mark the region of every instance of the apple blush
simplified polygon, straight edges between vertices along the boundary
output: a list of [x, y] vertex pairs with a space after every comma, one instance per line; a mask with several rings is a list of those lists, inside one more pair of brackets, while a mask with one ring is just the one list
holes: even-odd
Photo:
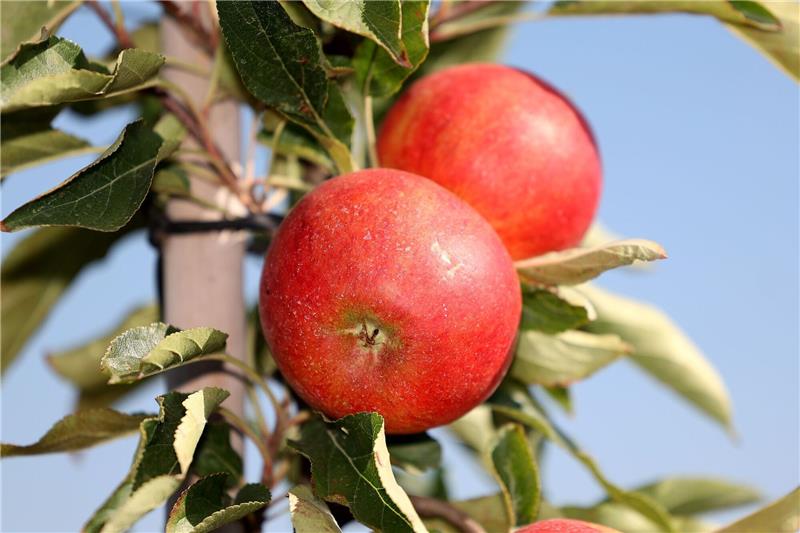
[[284, 378], [307, 404], [331, 418], [373, 410], [383, 415], [387, 433], [414, 433], [455, 420], [487, 398], [496, 388], [510, 364], [521, 308], [520, 286], [510, 256], [492, 227], [472, 207], [430, 180], [396, 169], [370, 169], [332, 178], [304, 197], [284, 219], [265, 257], [260, 289], [261, 322], [270, 350]]

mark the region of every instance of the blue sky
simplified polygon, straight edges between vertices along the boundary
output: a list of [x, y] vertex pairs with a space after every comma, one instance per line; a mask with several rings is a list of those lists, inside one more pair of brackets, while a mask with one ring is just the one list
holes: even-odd
[[[699, 474], [725, 477], [754, 485], [770, 500], [794, 488], [800, 478], [798, 411], [798, 183], [800, 176], [800, 101], [796, 84], [714, 20], [689, 16], [552, 20], [516, 26], [503, 61], [536, 73], [563, 90], [582, 109], [594, 129], [602, 153], [605, 181], [599, 219], [617, 234], [654, 239], [664, 245], [671, 258], [646, 272], [614, 272], [602, 277], [601, 285], [661, 306], [692, 337], [723, 376], [733, 399], [737, 442], [689, 406], [623, 360], [573, 387], [576, 415], [559, 421], [598, 461], [605, 473], [619, 485], [632, 486], [672, 474]], [[72, 389], [50, 372], [43, 356], [89, 339], [112, 326], [135, 305], [154, 299], [155, 254], [142, 235], [123, 242], [104, 263], [90, 268], [79, 278], [2, 381], [2, 441], [20, 443], [32, 442], [72, 408]], [[135, 442], [128, 438], [73, 456], [55, 455], [2, 462], [2, 531], [43, 531], [76, 530], [126, 473]], [[603, 494], [581, 467], [555, 450], [544, 465], [545, 484], [554, 503], [589, 503]], [[87, 157], [58, 162], [12, 176], [2, 186], [2, 213], [59, 182], [92, 159]], [[100, 144], [110, 143], [134, 114], [120, 109], [91, 124], [72, 115], [58, 117], [58, 125]], [[497, 490], [480, 470], [466, 465], [460, 451], [448, 446], [446, 454], [456, 497], [469, 497]], [[89, 53], [100, 53], [111, 41], [86, 10], [80, 10], [60, 32], [84, 46]], [[118, 406], [125, 410], [155, 410], [153, 398], [164, 384], [156, 380]], [[261, 260], [251, 257], [245, 267], [247, 296], [254, 302]], [[129, 24], [158, 12], [151, 5], [125, 3]], [[138, 524], [137, 531], [158, 530], [163, 516], [157, 511]], [[4, 255], [22, 234], [0, 236]], [[740, 510], [715, 516], [720, 522], [739, 516]], [[284, 519], [275, 522], [273, 530], [288, 530]]]

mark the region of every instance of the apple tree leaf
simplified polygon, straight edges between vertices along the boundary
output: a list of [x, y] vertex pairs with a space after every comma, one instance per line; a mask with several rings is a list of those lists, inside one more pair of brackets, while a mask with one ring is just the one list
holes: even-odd
[[120, 384], [108, 386], [109, 374], [101, 369], [101, 359], [111, 341], [126, 330], [150, 324], [157, 320], [159, 316], [158, 308], [153, 304], [134, 309], [111, 331], [101, 337], [67, 350], [50, 354], [47, 359], [50, 366], [59, 376], [66, 380], [78, 390], [79, 396], [77, 410], [107, 406], [132, 390], [134, 385]]
[[141, 120], [128, 125], [113, 144], [94, 162], [78, 172], [57, 187], [16, 209], [0, 223], [2, 231], [13, 231], [32, 226], [77, 226], [100, 231], [116, 231], [129, 222], [142, 203], [150, 188], [157, 156], [162, 142], [161, 138], [141, 122]]
[[93, 152], [88, 142], [78, 137], [51, 127], [50, 122], [53, 117], [53, 113], [36, 113], [18, 112], [5, 115], [0, 123], [0, 137], [2, 141], [0, 145], [0, 180], [8, 175], [32, 166], [61, 158]]
[[765, 55], [776, 65], [796, 80], [800, 82], [800, 5], [794, 2], [771, 2], [767, 3], [749, 2], [730, 2], [734, 4], [755, 4], [768, 9], [771, 14], [777, 17], [780, 24], [780, 31], [764, 31], [758, 28], [740, 24], [727, 24], [728, 29], [745, 40]]
[[189, 394], [172, 391], [157, 398], [160, 409], [159, 416], [144, 419], [139, 426], [140, 439], [129, 473], [113, 493], [98, 509], [82, 529], [88, 533], [102, 533], [120, 532], [128, 529], [145, 514], [164, 503], [178, 488], [186, 477], [188, 468], [184, 468], [179, 457], [193, 457], [209, 414], [229, 395], [226, 390], [210, 387]]
[[[383, 97], [392, 95], [400, 89], [403, 83], [425, 60], [429, 52], [428, 21], [429, 0], [412, 0], [401, 2], [402, 18], [402, 43], [407, 53], [406, 63], [396, 61], [391, 55], [371, 41], [365, 41], [357, 47], [353, 60], [359, 85], [364, 88], [364, 92], [374, 96]], [[366, 2], [371, 4], [376, 2]]]
[[800, 529], [800, 487], [785, 496], [773, 502], [745, 517], [715, 531], [715, 533], [748, 533], [756, 531], [761, 531], [773, 533], [792, 533]]
[[269, 490], [261, 484], [251, 484], [243, 486], [234, 500], [226, 492], [228, 474], [224, 473], [215, 473], [199, 479], [189, 487], [178, 497], [169, 514], [165, 528], [166, 533], [204, 533], [213, 531], [225, 525], [236, 521], [267, 505], [271, 498]]
[[561, 0], [554, 3], [547, 14], [560, 16], [579, 15], [647, 14], [670, 13], [687, 13], [713, 16], [720, 20], [728, 23], [749, 26], [765, 31], [777, 31], [781, 27], [778, 19], [767, 9], [763, 6], [764, 2], [748, 1], [694, 2], [678, 1], [668, 1], [653, 2], [637, 0], [625, 1], [605, 1]]
[[516, 261], [515, 265], [521, 278], [526, 282], [538, 285], [572, 285], [582, 283], [598, 276], [607, 270], [640, 262], [657, 260], [666, 258], [666, 254], [661, 246], [654, 242], [640, 239], [631, 239], [611, 243], [591, 248], [577, 248], [556, 252], [552, 252], [532, 258]]
[[509, 374], [526, 383], [550, 386], [565, 386], [589, 376], [624, 355], [631, 353], [632, 348], [617, 335], [609, 334], [595, 334], [574, 330], [552, 335], [545, 334], [534, 330], [520, 332], [516, 355]]
[[[450, 505], [466, 513], [487, 532], [505, 532], [513, 529], [508, 516], [504, 497], [501, 493], [498, 493], [466, 500], [448, 502]], [[461, 529], [456, 528], [448, 522], [439, 518], [425, 518], [424, 522], [430, 531], [438, 531], [442, 533], [460, 533]]]
[[218, 1], [217, 5], [222, 31], [235, 65], [245, 86], [251, 94], [290, 120], [307, 128], [327, 150], [341, 172], [346, 172], [355, 168], [348, 147], [352, 133], [353, 122], [340, 91], [333, 81], [328, 80], [324, 66], [326, 61], [316, 36], [312, 30], [295, 24], [278, 2], [243, 1], [237, 2]]
[[576, 305], [559, 296], [556, 292], [541, 288], [530, 288], [523, 286], [522, 294], [523, 298], [522, 316], [520, 328], [524, 330], [533, 330], [545, 333], [554, 334], [583, 326], [590, 321], [590, 310], [583, 305]]
[[663, 506], [669, 513], [677, 515], [691, 515], [730, 508], [755, 503], [761, 499], [760, 493], [749, 486], [721, 479], [694, 477], [672, 477], [634, 489], [634, 491], [648, 496]]
[[665, 509], [656, 501], [645, 494], [623, 490], [606, 478], [594, 459], [555, 426], [526, 387], [518, 382], [506, 379], [488, 401], [488, 405], [494, 411], [539, 432], [546, 438], [564, 450], [586, 468], [592, 476], [603, 488], [612, 500], [633, 510], [647, 519], [653, 525], [649, 530], [670, 532], [674, 531], [673, 524]]
[[598, 315], [596, 320], [586, 326], [589, 331], [600, 334], [617, 334], [634, 349], [629, 359], [643, 370], [683, 397], [695, 406], [728, 429], [732, 430], [731, 401], [721, 377], [691, 340], [661, 311], [649, 305], [616, 295], [589, 285], [579, 288], [594, 305]]
[[506, 424], [499, 429], [489, 449], [489, 459], [493, 467], [494, 473], [500, 485], [505, 502], [508, 516], [514, 516], [514, 525], [521, 526], [534, 522], [537, 516], [541, 493], [540, 481], [538, 467], [522, 426], [515, 424]]
[[19, 241], [3, 259], [0, 271], [0, 284], [2, 288], [2, 305], [0, 309], [0, 354], [0, 370], [4, 371], [15, 359], [27, 341], [48, 315], [70, 284], [84, 268], [104, 258], [111, 247], [124, 236], [141, 227], [140, 220], [136, 219], [117, 233], [100, 233], [78, 228], [64, 227], [38, 229]]
[[311, 461], [312, 479], [316, 494], [322, 499], [349, 506], [356, 520], [373, 529], [384, 531], [426, 531], [407, 495], [398, 484], [391, 469], [389, 452], [386, 445], [383, 419], [378, 413], [361, 413], [345, 417], [333, 422], [327, 422], [318, 417], [302, 425], [298, 439], [290, 442], [291, 446]]
[[34, 444], [24, 446], [9, 444], [0, 444], [0, 456], [4, 458], [8, 457], [74, 451], [82, 449], [135, 432], [141, 422], [148, 416], [138, 414], [130, 415], [106, 408], [100, 408], [81, 411], [68, 415], [59, 421], [43, 436]]
[[289, 491], [289, 507], [292, 525], [296, 533], [341, 533], [341, 530], [325, 502], [315, 497], [310, 488], [304, 485], [298, 485]]
[[180, 365], [199, 356], [217, 353], [225, 349], [227, 334], [213, 328], [203, 327], [180, 330], [163, 323], [154, 323], [150, 325], [129, 329], [112, 340], [101, 360], [101, 367], [110, 373], [109, 384], [135, 381]]
[[366, 0], [356, 0], [344, 2], [325, 0], [302, 0], [306, 7], [315, 15], [321, 19], [335, 26], [356, 34], [366, 37], [383, 48], [396, 63], [405, 66], [410, 66], [404, 43], [401, 39], [401, 2], [397, 0], [392, 0], [377, 2]]
[[277, 138], [277, 146], [275, 135], [277, 128], [277, 124], [269, 124], [265, 122], [265, 127], [257, 136], [258, 141], [278, 153], [284, 155], [292, 155], [321, 166], [328, 170], [334, 169], [334, 165], [328, 154], [316, 138], [305, 129], [293, 123], [286, 123]]
[[78, 45], [66, 39], [52, 36], [40, 41], [22, 45], [0, 68], [0, 111], [5, 113], [22, 109], [60, 104], [105, 97], [143, 88], [148, 80], [156, 74], [164, 62], [164, 56], [136, 48], [122, 50], [110, 71], [101, 65], [89, 62]]
[[4, 60], [15, 51], [21, 43], [37, 40], [40, 36], [42, 28], [46, 28], [48, 34], [53, 34], [64, 21], [70, 15], [83, 3], [79, 0], [64, 1], [60, 0], [27, 0], [15, 2], [5, 2], [0, 13], [0, 59]]
[[202, 477], [217, 473], [224, 473], [228, 475], [227, 480], [229, 488], [239, 486], [243, 476], [243, 462], [239, 453], [232, 447], [230, 439], [231, 431], [231, 426], [223, 421], [211, 421], [206, 424], [206, 428], [197, 446], [192, 464], [192, 474]]

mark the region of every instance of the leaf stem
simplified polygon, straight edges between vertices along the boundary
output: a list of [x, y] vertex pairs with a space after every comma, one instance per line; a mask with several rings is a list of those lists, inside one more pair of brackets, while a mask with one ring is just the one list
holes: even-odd
[[370, 166], [375, 167], [379, 167], [379, 160], [376, 145], [376, 134], [374, 125], [373, 110], [373, 100], [371, 95], [365, 93], [364, 98], [364, 119], [368, 151], [370, 162]]
[[121, 48], [125, 49], [134, 47], [133, 41], [127, 31], [125, 30], [124, 25], [118, 26], [111, 17], [109, 13], [95, 0], [88, 0], [86, 4], [100, 19], [115, 36]]
[[521, 13], [510, 15], [491, 17], [468, 24], [462, 24], [448, 31], [445, 26], [441, 26], [429, 34], [430, 43], [446, 41], [458, 37], [480, 31], [517, 22], [534, 21], [538, 21], [547, 18], [546, 15], [536, 12], [532, 13]]
[[269, 470], [272, 471], [272, 457], [268, 449], [264, 440], [257, 435], [246, 421], [230, 410], [221, 406], [218, 409], [219, 414], [232, 426], [237, 429], [249, 438], [257, 447], [263, 459], [265, 466], [269, 465]]
[[408, 495], [412, 503], [420, 516], [425, 517], [442, 518], [463, 533], [486, 533], [486, 530], [466, 513], [444, 501], [427, 497]]
[[165, 68], [173, 68], [185, 71], [206, 78], [212, 75], [209, 71], [195, 64], [188, 62], [176, 57], [167, 55], [165, 58]]

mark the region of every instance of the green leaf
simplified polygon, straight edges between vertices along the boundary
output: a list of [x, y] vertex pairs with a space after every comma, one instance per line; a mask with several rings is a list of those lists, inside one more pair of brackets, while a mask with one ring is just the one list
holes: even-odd
[[228, 396], [228, 392], [221, 389], [210, 387], [190, 394], [171, 392], [157, 398], [160, 408], [159, 416], [144, 419], [139, 426], [140, 439], [131, 468], [125, 479], [89, 520], [84, 528], [87, 533], [109, 533], [127, 530], [146, 513], [164, 503], [178, 488], [186, 477], [188, 470], [187, 458], [191, 461], [210, 413]]
[[321, 19], [335, 26], [365, 37], [382, 47], [392, 58], [397, 63], [406, 67], [410, 66], [404, 43], [401, 39], [401, 3], [397, 0], [391, 0], [378, 2], [366, 0], [356, 0], [344, 2], [333, 0], [302, 0], [306, 7], [315, 15]]
[[307, 160], [328, 170], [332, 170], [334, 165], [328, 154], [316, 138], [306, 130], [301, 127], [291, 123], [287, 123], [280, 133], [277, 146], [275, 146], [275, 130], [264, 129], [257, 136], [258, 141], [279, 154], [296, 156], [301, 159]]
[[552, 335], [530, 330], [520, 332], [516, 355], [510, 370], [510, 375], [528, 384], [538, 384], [548, 386], [565, 386], [589, 376], [611, 363], [618, 358], [631, 352], [631, 347], [616, 335], [610, 334], [600, 335], [574, 330]]
[[[564, 506], [556, 511], [557, 516], [604, 525], [620, 532], [647, 532], [660, 531], [658, 525], [640, 513], [629, 507], [618, 503], [604, 503], [591, 507]], [[696, 527], [693, 523], [693, 527], [686, 529], [677, 529], [682, 532], [703, 533], [705, 529]]]
[[243, 475], [243, 466], [242, 459], [238, 452], [232, 447], [230, 442], [231, 426], [221, 421], [208, 422], [205, 430], [197, 446], [192, 466], [193, 474], [202, 477], [217, 473], [223, 473], [228, 474], [227, 480], [230, 488], [239, 485]]
[[170, 511], [165, 528], [166, 533], [206, 533], [238, 520], [267, 505], [270, 499], [269, 489], [258, 483], [244, 486], [234, 502], [226, 492], [228, 474], [218, 473], [199, 479], [181, 494]]
[[570, 391], [568, 387], [554, 386], [544, 387], [542, 388], [548, 396], [560, 407], [568, 414], [570, 415], [574, 414], [574, 410], [571, 397]]
[[558, 252], [553, 252], [532, 258], [516, 261], [515, 265], [521, 278], [527, 282], [540, 285], [574, 285], [590, 280], [611, 269], [644, 261], [652, 261], [666, 258], [666, 254], [661, 246], [654, 242], [640, 239], [631, 239], [610, 243], [592, 248], [576, 248]]
[[0, 180], [8, 175], [32, 166], [60, 158], [94, 152], [87, 141], [62, 131], [51, 128], [50, 123], [53, 113], [34, 115], [22, 112], [5, 115], [0, 123], [0, 137], [2, 141], [0, 145]]
[[42, 28], [46, 28], [48, 34], [53, 34], [65, 19], [81, 5], [81, 1], [28, 0], [24, 1], [5, 2], [0, 13], [0, 59], [4, 60], [17, 49], [20, 43], [36, 40], [40, 37]]
[[800, 487], [782, 498], [743, 518], [716, 531], [716, 533], [750, 533], [754, 532], [787, 533], [792, 533], [800, 529]]
[[486, 402], [492, 410], [513, 420], [521, 423], [537, 431], [552, 441], [560, 443], [560, 436], [533, 398], [527, 386], [512, 379], [506, 378], [495, 392]]
[[176, 116], [170, 113], [166, 113], [158, 121], [153, 128], [154, 132], [162, 138], [162, 144], [159, 150], [156, 162], [160, 162], [172, 155], [179, 147], [186, 135], [186, 127], [178, 120]]
[[426, 433], [409, 435], [399, 435], [391, 437], [388, 446], [390, 457], [393, 464], [413, 473], [421, 473], [428, 469], [439, 467], [441, 463], [441, 445]]
[[553, 334], [577, 328], [586, 324], [590, 319], [589, 310], [581, 305], [575, 305], [564, 299], [552, 291], [544, 289], [523, 287], [523, 297], [522, 318], [520, 328], [524, 330], [533, 330]]
[[77, 226], [102, 231], [116, 231], [129, 222], [142, 203], [149, 190], [158, 152], [162, 142], [160, 137], [144, 126], [140, 120], [127, 126], [115, 142], [94, 162], [78, 172], [57, 187], [16, 209], [0, 223], [2, 231], [13, 231], [31, 226]]
[[89, 62], [78, 45], [68, 40], [53, 36], [37, 42], [22, 45], [19, 50], [0, 67], [0, 110], [4, 113], [27, 108], [46, 106], [105, 97], [143, 88], [148, 80], [154, 76], [164, 62], [163, 56], [140, 49], [127, 49], [121, 52], [110, 72], [104, 67]]
[[[771, 32], [763, 31], [759, 29], [742, 25], [726, 24], [730, 30], [748, 42], [764, 54], [777, 66], [783, 70], [796, 80], [800, 82], [800, 6], [794, 2], [773, 2], [763, 3], [768, 8], [771, 15], [777, 16], [780, 23], [780, 30]], [[736, 5], [747, 4], [761, 5], [757, 2], [735, 2]]]
[[289, 442], [291, 446], [311, 461], [312, 477], [316, 494], [323, 499], [349, 506], [355, 518], [360, 522], [374, 529], [388, 532], [412, 530], [416, 532], [426, 531], [408, 497], [396, 482], [390, 466], [390, 458], [385, 439], [383, 418], [376, 413], [358, 413], [333, 422], [326, 422], [319, 418], [315, 418], [301, 426], [299, 440]]
[[36, 443], [25, 446], [5, 444], [0, 445], [0, 456], [7, 457], [43, 454], [79, 450], [135, 432], [141, 422], [148, 415], [130, 415], [106, 408], [81, 411], [68, 415], [59, 421], [41, 438]]
[[347, 172], [355, 167], [348, 149], [353, 123], [338, 87], [327, 78], [324, 66], [325, 60], [315, 34], [310, 30], [294, 23], [278, 2], [243, 1], [239, 2], [218, 1], [217, 5], [222, 31], [237, 69], [245, 86], [254, 96], [286, 117], [311, 131], [335, 161], [341, 172]]
[[316, 498], [309, 487], [304, 485], [298, 485], [289, 491], [289, 507], [292, 525], [296, 533], [341, 533], [341, 530], [325, 502]]
[[796, 2], [718, 1], [714, 2], [670, 1], [653, 2], [641, 1], [559, 1], [550, 9], [549, 14], [558, 16], [569, 15], [598, 15], [672, 13], [677, 12], [714, 16], [732, 31], [750, 43], [796, 80], [800, 80], [800, 35], [797, 30], [800, 25], [800, 9]]
[[[411, 0], [401, 2], [402, 18], [402, 43], [407, 52], [407, 64], [397, 63], [390, 54], [379, 48], [371, 41], [365, 41], [357, 47], [353, 60], [359, 86], [363, 87], [365, 93], [380, 97], [392, 95], [400, 89], [403, 83], [425, 60], [429, 53], [428, 20], [429, 0], [420, 1]], [[366, 2], [372, 4], [381, 2]]]
[[759, 2], [747, 1], [727, 1], [705, 2], [685, 1], [681, 0], [653, 2], [647, 1], [590, 1], [562, 0], [554, 3], [547, 14], [560, 16], [571, 15], [649, 14], [682, 12], [683, 13], [710, 15], [729, 23], [754, 27], [766, 31], [777, 31], [780, 26], [779, 21], [766, 9]]
[[670, 514], [685, 515], [692, 515], [755, 503], [761, 499], [760, 493], [746, 485], [731, 482], [726, 480], [692, 477], [675, 477], [666, 479], [635, 489], [635, 491], [646, 495], [663, 506]]
[[679, 394], [695, 406], [731, 431], [731, 402], [721, 377], [692, 342], [665, 314], [651, 306], [613, 294], [592, 286], [583, 286], [580, 290], [587, 296], [596, 308], [598, 318], [587, 326], [590, 331], [602, 334], [617, 334], [635, 348], [629, 359], [646, 372]]
[[150, 325], [131, 329], [113, 339], [101, 361], [101, 367], [111, 374], [110, 383], [132, 382], [180, 365], [199, 356], [217, 353], [225, 349], [227, 334], [211, 328], [205, 327], [194, 328], [181, 331], [164, 323], [154, 323]]
[[614, 501], [635, 511], [647, 519], [651, 524], [647, 531], [665, 531], [669, 532], [674, 530], [670, 517], [662, 506], [647, 495], [623, 490], [607, 479], [593, 458], [553, 425], [526, 387], [507, 379], [488, 402], [492, 410], [519, 422], [539, 432], [546, 438], [563, 449], [584, 466]]
[[159, 166], [154, 175], [151, 191], [157, 194], [163, 194], [172, 196], [185, 197], [189, 195], [191, 190], [191, 183], [186, 170], [180, 164], [167, 164]]
[[109, 373], [101, 371], [101, 359], [107, 347], [112, 340], [126, 330], [151, 323], [158, 319], [158, 308], [154, 305], [147, 305], [133, 310], [113, 329], [101, 337], [65, 351], [54, 353], [48, 356], [48, 362], [54, 371], [80, 391], [78, 410], [87, 408], [104, 407], [115, 401], [132, 390], [131, 385], [108, 385]]
[[71, 283], [84, 268], [104, 257], [113, 244], [130, 232], [140, 227], [138, 219], [116, 233], [99, 233], [77, 228], [49, 228], [37, 230], [21, 240], [2, 261], [0, 280], [2, 287], [2, 305], [0, 309], [0, 327], [2, 331], [0, 338], [0, 368], [3, 372], [14, 360], [27, 341], [47, 316]]
[[[452, 39], [431, 42], [430, 52], [425, 62], [414, 76], [422, 76], [447, 67], [468, 62], [491, 62], [499, 59], [508, 34], [508, 26], [499, 26], [483, 30], [471, 32]], [[485, 2], [477, 9], [453, 22], [447, 24], [448, 28], [453, 29], [461, 25], [470, 26], [487, 19], [503, 16], [510, 16], [524, 9], [528, 3], [511, 0], [496, 0], [491, 2]]]
[[514, 517], [514, 525], [521, 526], [534, 522], [537, 516], [541, 492], [538, 467], [522, 427], [516, 424], [509, 424], [500, 428], [489, 450], [489, 457], [506, 503], [508, 515]]

